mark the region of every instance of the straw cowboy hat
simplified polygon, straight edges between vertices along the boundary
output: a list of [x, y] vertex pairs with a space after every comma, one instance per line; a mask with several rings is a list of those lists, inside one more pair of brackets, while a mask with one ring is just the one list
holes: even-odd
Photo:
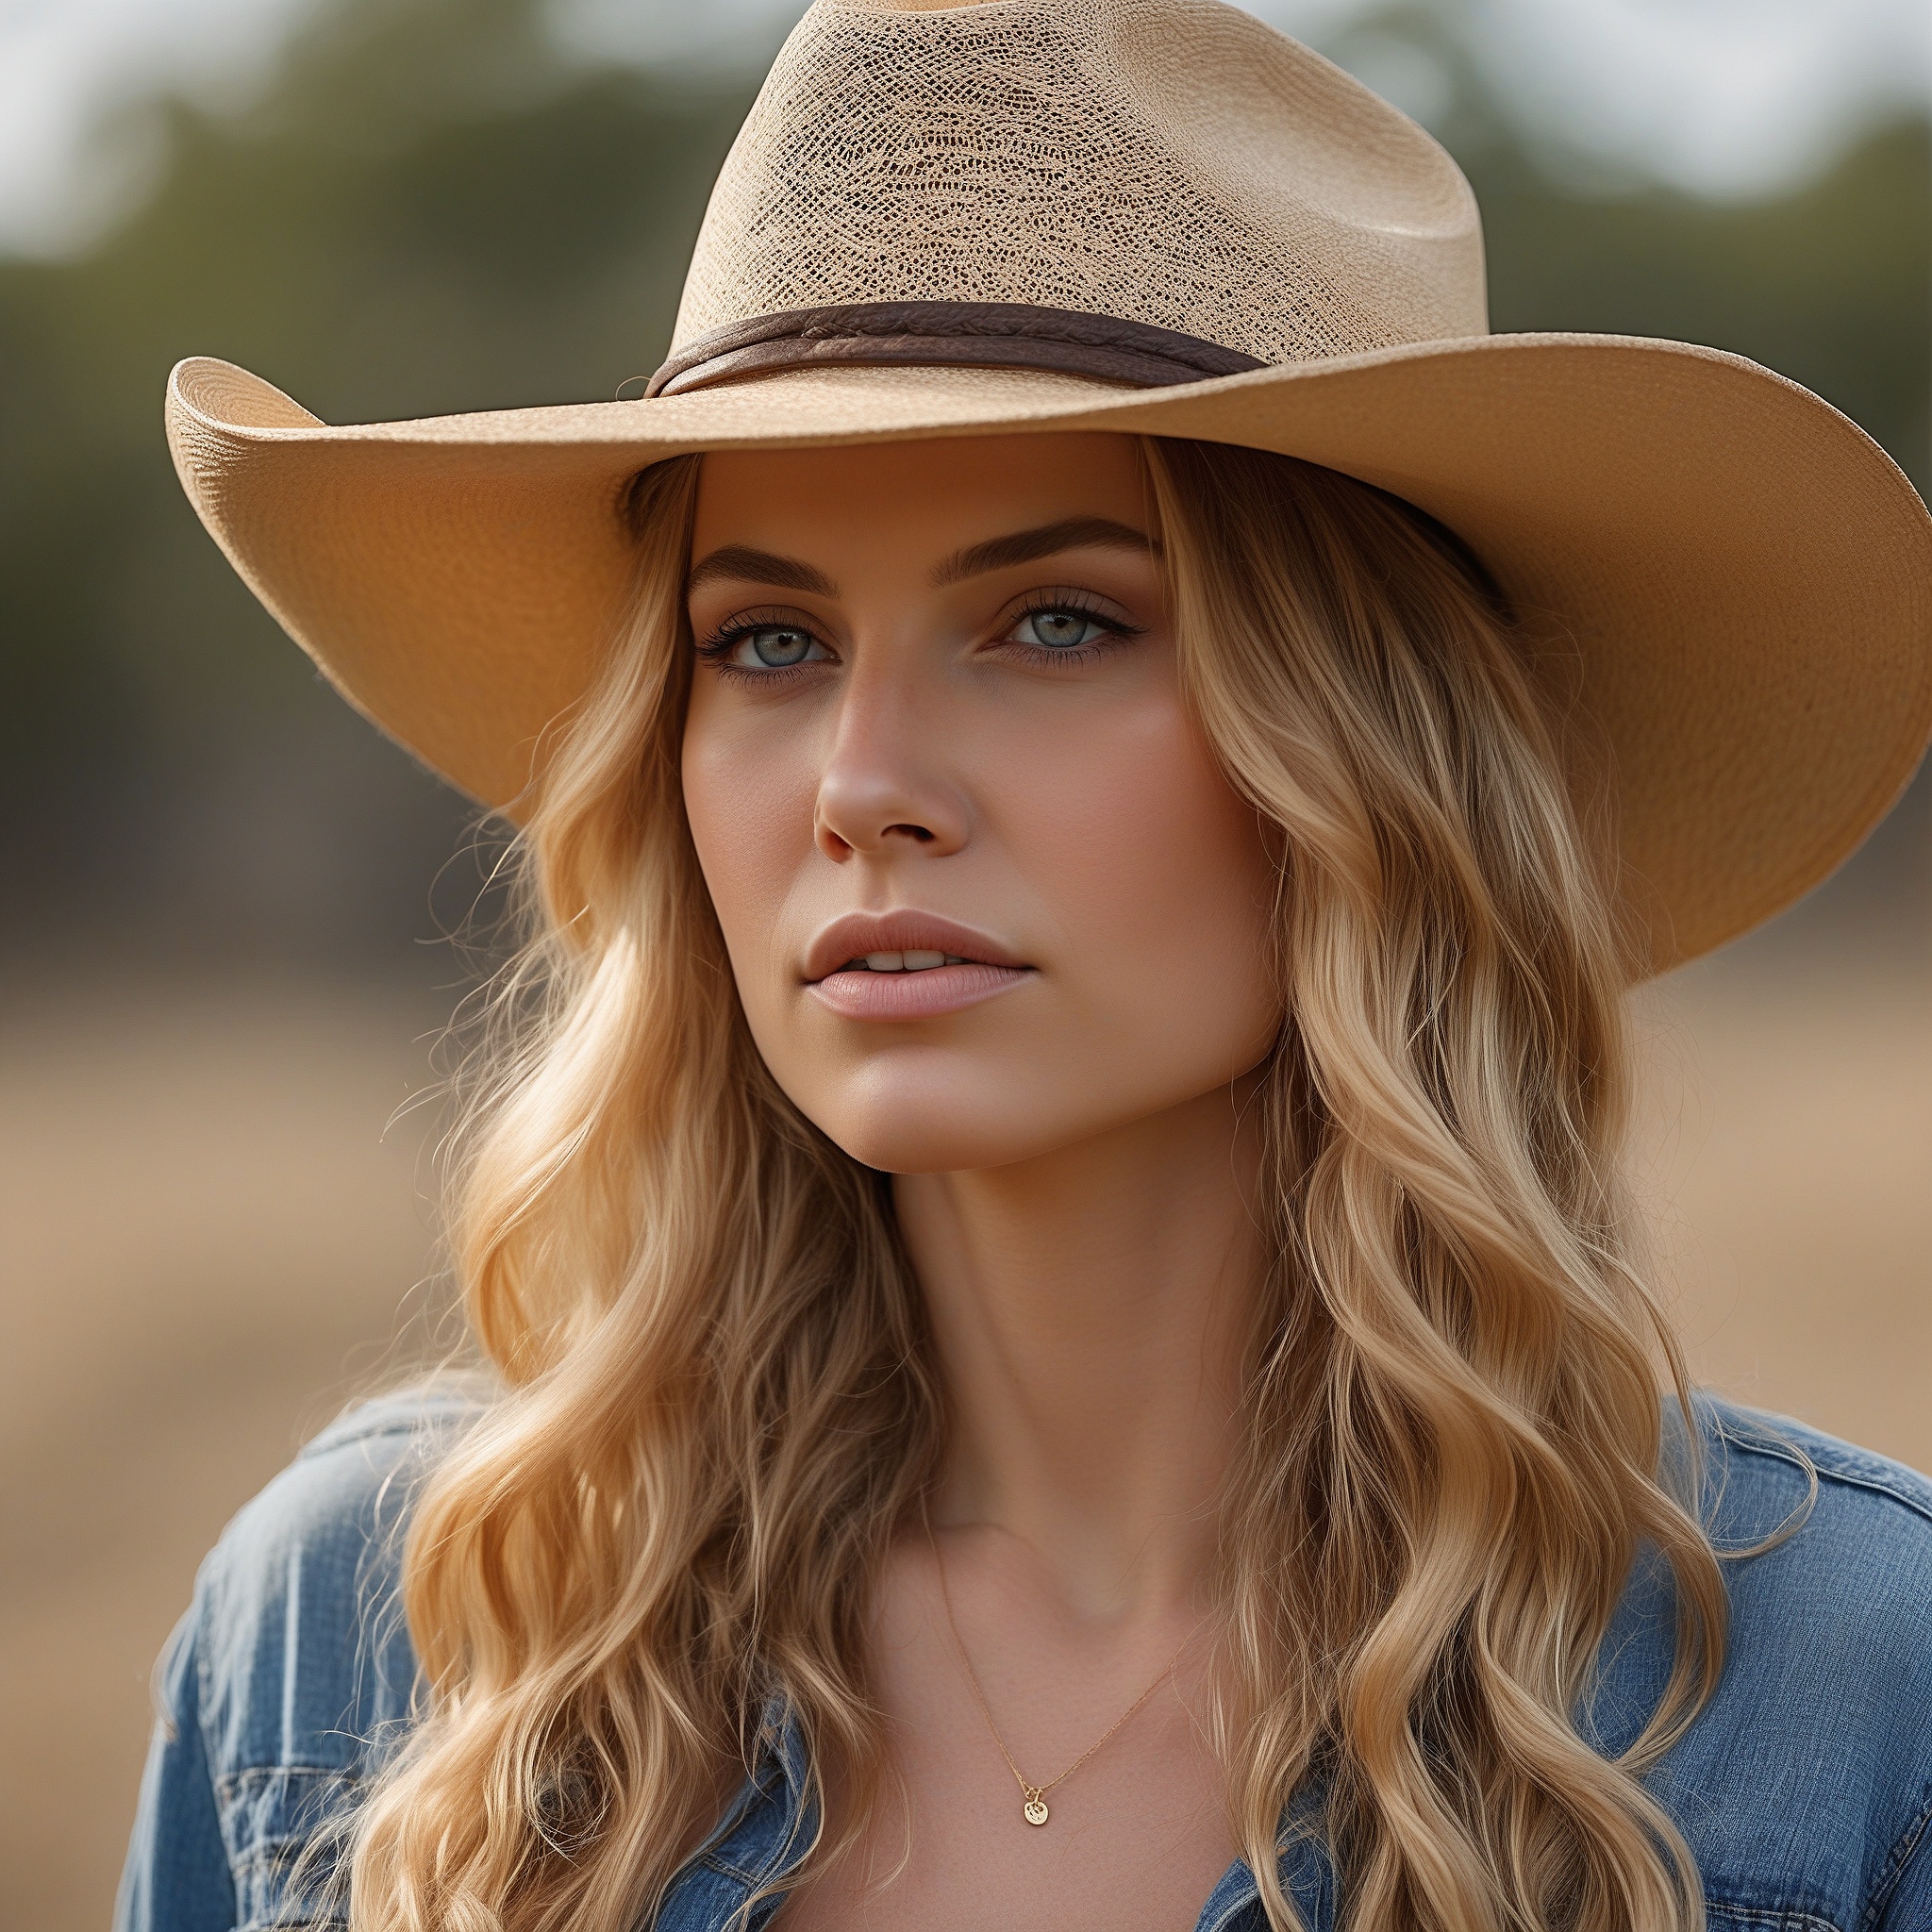
[[354, 705], [477, 800], [514, 810], [545, 727], [586, 690], [625, 594], [632, 545], [619, 505], [641, 466], [689, 452], [1078, 429], [1204, 439], [1291, 454], [1397, 493], [1460, 534], [1519, 608], [1564, 644], [1577, 698], [1613, 759], [1624, 865], [1659, 968], [1710, 948], [1782, 908], [1841, 860], [1898, 795], [1932, 729], [1932, 522], [1908, 482], [1865, 434], [1807, 391], [1734, 355], [1656, 340], [1488, 333], [1479, 214], [1457, 167], [1424, 131], [1331, 64], [1219, 0], [1004, 0], [956, 8], [910, 0], [817, 0], [782, 50], [719, 178], [691, 268], [671, 354], [641, 399], [330, 426], [258, 378], [213, 359], [184, 361], [168, 389], [167, 429], [188, 495], [242, 578]]

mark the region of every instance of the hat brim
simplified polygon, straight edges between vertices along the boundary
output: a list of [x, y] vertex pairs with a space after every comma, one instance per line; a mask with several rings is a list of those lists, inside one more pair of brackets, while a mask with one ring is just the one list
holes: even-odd
[[1646, 338], [1507, 334], [1419, 344], [1146, 391], [1022, 371], [905, 368], [817, 370], [642, 401], [540, 408], [352, 426], [327, 426], [259, 378], [211, 358], [182, 362], [168, 386], [167, 426], [180, 478], [202, 519], [248, 585], [355, 707], [476, 800], [514, 809], [544, 728], [587, 689], [628, 588], [632, 546], [618, 506], [639, 468], [679, 454], [993, 434], [1104, 431], [1191, 438], [1275, 451], [1335, 469], [1402, 496], [1461, 535], [1568, 664], [1562, 674], [1611, 758], [1622, 856], [1657, 971], [1707, 951], [1765, 920], [1821, 880], [1862, 840], [1912, 775], [1932, 727], [1932, 518], [1903, 473], [1857, 426], [1807, 391], [1740, 357]]

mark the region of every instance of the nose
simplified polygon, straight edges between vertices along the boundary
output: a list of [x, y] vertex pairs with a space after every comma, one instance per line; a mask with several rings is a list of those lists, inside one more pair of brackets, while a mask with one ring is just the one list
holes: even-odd
[[917, 849], [936, 858], [960, 849], [969, 834], [967, 800], [932, 756], [948, 736], [930, 701], [922, 702], [907, 674], [859, 669], [843, 691], [830, 751], [818, 784], [813, 835], [820, 851], [836, 861]]

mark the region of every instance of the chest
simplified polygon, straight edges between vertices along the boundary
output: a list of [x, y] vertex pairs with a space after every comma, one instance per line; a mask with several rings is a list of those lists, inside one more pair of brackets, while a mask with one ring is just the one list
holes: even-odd
[[1173, 1630], [1160, 1627], [1099, 1657], [1043, 1629], [980, 1615], [981, 1653], [970, 1667], [929, 1594], [909, 1591], [883, 1616], [874, 1653], [875, 1690], [886, 1717], [887, 1773], [866, 1813], [835, 1779], [826, 1792], [828, 1837], [853, 1833], [849, 1846], [786, 1903], [775, 1922], [782, 1932], [943, 1932], [995, 1924], [1014, 1931], [1189, 1932], [1235, 1857], [1225, 1815], [1224, 1780], [1196, 1711], [1201, 1690], [1183, 1671], [1161, 1669], [1174, 1653]]
[[1218, 1775], [1185, 1709], [1149, 1715], [1142, 1734], [1109, 1758], [1103, 1753], [1044, 1796], [1048, 1822], [1035, 1827], [1022, 1815], [1023, 1792], [988, 1740], [937, 1733], [909, 1741], [897, 1757], [896, 1774], [848, 1851], [787, 1904], [775, 1921], [780, 1932], [949, 1932], [994, 1924], [1019, 1931], [1189, 1932], [1233, 1858]]

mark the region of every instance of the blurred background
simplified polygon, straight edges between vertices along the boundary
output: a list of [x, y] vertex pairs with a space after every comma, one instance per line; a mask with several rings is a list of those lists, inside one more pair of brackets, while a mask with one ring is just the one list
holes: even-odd
[[[187, 353], [239, 360], [334, 421], [607, 396], [659, 361], [708, 184], [793, 7], [751, 0], [0, 0], [0, 1924], [62, 1930], [106, 1920], [148, 1727], [146, 1671], [221, 1524], [354, 1389], [391, 1368], [436, 1302], [431, 1173], [435, 1036], [476, 960], [457, 943], [487, 865], [463, 806], [341, 708], [234, 579], [179, 495], [158, 426], [165, 372]], [[1487, 215], [1494, 325], [1675, 335], [1742, 351], [1809, 385], [1865, 425], [1924, 491], [1932, 464], [1932, 21], [1920, 0], [1279, 0], [1260, 7], [1433, 127], [1472, 175]], [[1932, 795], [1924, 780], [1842, 874], [1775, 924], [1643, 996], [1648, 1080], [1640, 1174], [1659, 1219], [1661, 1266], [1702, 1375], [1932, 1469]]]

